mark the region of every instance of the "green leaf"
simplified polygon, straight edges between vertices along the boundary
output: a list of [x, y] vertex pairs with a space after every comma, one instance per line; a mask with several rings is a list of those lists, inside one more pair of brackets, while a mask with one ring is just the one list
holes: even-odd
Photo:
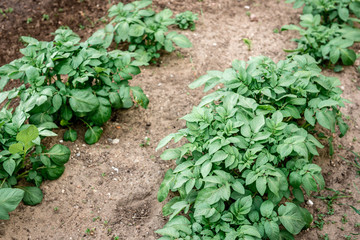
[[26, 205], [32, 205], [30, 206], [36, 205], [42, 202], [43, 196], [43, 194], [40, 188], [36, 187], [26, 187], [22, 188], [24, 190], [24, 194], [23, 201]]
[[345, 22], [348, 20], [349, 16], [349, 10], [346, 8], [341, 8], [338, 10], [338, 14], [341, 19]]
[[275, 206], [274, 206], [273, 202], [269, 201], [271, 200], [266, 200], [268, 201], [264, 201], [261, 205], [260, 210], [261, 215], [265, 217], [270, 218], [271, 215]]
[[164, 151], [160, 157], [162, 158], [160, 159], [167, 160], [178, 159], [180, 157], [181, 153], [182, 152], [178, 149], [168, 149]]
[[330, 51], [330, 59], [331, 63], [336, 64], [340, 57], [340, 50], [336, 48], [337, 49], [332, 49], [334, 50]]
[[13, 159], [9, 159], [3, 162], [3, 167], [6, 172], [7, 172], [11, 177], [16, 167], [16, 163]]
[[69, 148], [65, 146], [60, 144], [56, 144], [46, 153], [50, 158], [56, 165], [61, 166], [68, 162], [71, 152]]
[[120, 95], [116, 92], [110, 92], [109, 94], [109, 98], [111, 105], [112, 108], [119, 109], [123, 107], [123, 104], [121, 100]]
[[98, 98], [88, 90], [73, 89], [72, 91], [71, 89], [71, 96], [69, 102], [72, 110], [77, 113], [80, 114], [80, 117], [87, 115], [83, 113], [86, 113], [92, 112], [94, 111], [98, 108], [100, 104]]
[[66, 141], [70, 141], [72, 142], [76, 141], [77, 137], [77, 132], [75, 130], [71, 129], [67, 130], [64, 134], [64, 137], [62, 138]]
[[279, 236], [280, 232], [279, 226], [276, 222], [272, 221], [265, 221], [264, 228], [266, 234], [269, 238], [271, 240], [279, 240]]
[[303, 201], [304, 203], [304, 195], [301, 189], [299, 188], [294, 188], [293, 191], [292, 191], [295, 198], [297, 200], [302, 203]]
[[355, 50], [349, 49], [340, 49], [341, 59], [344, 65], [349, 66], [349, 65], [353, 65], [357, 57], [355, 52], [353, 51]]
[[313, 115], [314, 115], [314, 112], [312, 110], [306, 109], [305, 108], [304, 114], [305, 120], [310, 124], [313, 126], [315, 125], [316, 121], [316, 120]]
[[175, 177], [175, 176], [173, 173], [172, 169], [169, 169], [166, 173], [163, 181], [160, 186], [160, 188], [158, 192], [157, 197], [158, 201], [161, 202], [165, 200], [169, 192], [172, 185], [173, 185], [173, 181]]
[[192, 47], [192, 44], [189, 39], [185, 36], [181, 34], [177, 34], [176, 36], [171, 39], [176, 45], [182, 48], [188, 48]]
[[232, 188], [235, 189], [233, 190], [241, 194], [245, 194], [245, 189], [242, 183], [238, 180], [236, 181], [232, 184]]
[[211, 162], [219, 162], [225, 160], [228, 156], [228, 154], [221, 150], [220, 150], [216, 152], [213, 157], [212, 156]]
[[335, 132], [335, 120], [329, 111], [323, 110], [322, 111], [318, 111], [316, 114], [316, 118], [318, 122], [321, 126], [330, 130], [333, 132]]
[[21, 131], [17, 134], [16, 139], [17, 141], [22, 142], [25, 144], [29, 143], [34, 140], [39, 136], [39, 132], [37, 128], [33, 125], [30, 125], [28, 128]]
[[360, 18], [360, 2], [351, 2], [349, 6], [350, 10], [359, 18]]
[[155, 151], [156, 151], [165, 146], [174, 138], [175, 134], [171, 133], [173, 134], [170, 134], [161, 140], [158, 145]]
[[252, 200], [251, 196], [247, 196], [240, 199], [239, 199], [234, 203], [230, 206], [229, 210], [233, 213], [235, 217], [240, 218], [241, 215], [244, 215], [250, 212], [252, 204]]
[[129, 28], [128, 34], [133, 37], [139, 37], [143, 35], [144, 33], [145, 28], [142, 26], [138, 24], [132, 24]]
[[53, 165], [51, 166], [41, 170], [43, 176], [47, 179], [51, 180], [55, 180], [59, 178], [63, 173], [66, 167], [62, 166]]
[[130, 88], [132, 92], [135, 102], [141, 106], [145, 109], [147, 109], [148, 103], [149, 105], [149, 100], [140, 87], [136, 86]]
[[168, 240], [173, 239], [178, 239], [180, 235], [178, 231], [179, 230], [177, 230], [173, 227], [165, 227], [161, 229], [155, 231], [156, 233], [164, 236], [167, 236], [172, 237]]
[[19, 153], [23, 153], [24, 151], [24, 145], [21, 143], [17, 143], [10, 145], [9, 150], [10, 153], [14, 154]]
[[305, 225], [305, 222], [303, 218], [301, 213], [298, 208], [294, 203], [286, 202], [285, 205], [281, 205], [278, 210], [279, 218], [282, 224], [286, 229], [286, 230], [295, 235], [299, 233]]
[[0, 219], [2, 220], [6, 220], [10, 219], [8, 213], [16, 209], [16, 208], [23, 198], [24, 194], [24, 191], [20, 189], [5, 188], [1, 188], [0, 191]]
[[107, 99], [100, 97], [98, 97], [99, 105], [96, 111], [90, 115], [90, 120], [97, 126], [101, 126], [108, 121], [111, 117], [112, 109], [111, 111], [110, 103]]
[[265, 120], [263, 115], [261, 115], [254, 117], [250, 122], [250, 126], [253, 132], [255, 133], [259, 132], [261, 128], [265, 125]]
[[256, 187], [260, 195], [263, 196], [265, 192], [266, 188], [266, 182], [267, 184], [266, 177], [262, 176], [260, 177], [256, 180]]
[[89, 127], [85, 134], [85, 142], [90, 145], [94, 144], [94, 143], [98, 142], [103, 132], [102, 128], [99, 127], [99, 126], [95, 126], [93, 127]]

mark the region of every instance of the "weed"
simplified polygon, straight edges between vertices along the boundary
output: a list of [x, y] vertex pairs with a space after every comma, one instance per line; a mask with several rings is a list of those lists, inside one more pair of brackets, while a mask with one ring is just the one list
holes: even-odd
[[45, 21], [49, 20], [49, 15], [45, 14], [43, 14], [42, 19], [44, 21]]
[[318, 238], [325, 240], [330, 240], [329, 236], [327, 235], [329, 234], [326, 234], [322, 235]]
[[242, 39], [244, 43], [245, 43], [248, 48], [249, 51], [251, 51], [252, 47], [252, 41], [251, 40], [247, 38], [244, 38]]
[[28, 24], [32, 23], [33, 19], [30, 17], [28, 17], [26, 21], [27, 25]]
[[138, 145], [141, 147], [151, 146], [150, 145], [150, 138], [149, 137], [145, 137], [144, 140], [145, 141]]
[[347, 216], [348, 215], [344, 214], [341, 219], [342, 224], [344, 224], [348, 222]]

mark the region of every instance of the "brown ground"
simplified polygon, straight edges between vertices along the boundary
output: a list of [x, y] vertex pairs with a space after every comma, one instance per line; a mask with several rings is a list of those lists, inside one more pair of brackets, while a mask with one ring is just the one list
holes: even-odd
[[[45, 196], [42, 204], [34, 207], [21, 205], [12, 213], [10, 221], [0, 221], [0, 239], [8, 240], [27, 239], [112, 239], [116, 236], [123, 240], [154, 239], [158, 237], [154, 232], [166, 222], [161, 213], [162, 203], [158, 203], [156, 199], [157, 191], [166, 170], [175, 163], [159, 160], [160, 152], [154, 152], [157, 143], [166, 135], [184, 127], [184, 121], [178, 119], [191, 111], [192, 106], [197, 105], [204, 94], [199, 90], [191, 90], [186, 86], [210, 69], [223, 70], [228, 67], [233, 59], [247, 60], [250, 56], [266, 55], [277, 61], [285, 57], [284, 48], [292, 48], [296, 45], [289, 40], [296, 35], [290, 32], [274, 33], [275, 28], [280, 29], [282, 25], [299, 22], [299, 11], [292, 9], [291, 5], [279, 1], [191, 0], [154, 0], [154, 6], [158, 9], [169, 8], [177, 12], [189, 10], [199, 13], [200, 19], [195, 32], [188, 31], [184, 32], [194, 44], [193, 48], [166, 55], [162, 59], [160, 67], [152, 66], [142, 69], [141, 75], [136, 77], [132, 84], [141, 86], [149, 96], [150, 104], [147, 110], [135, 108], [114, 113], [113, 119], [104, 126], [104, 133], [100, 142], [92, 146], [85, 145], [82, 137], [73, 144], [67, 143], [73, 153], [63, 176], [58, 180], [44, 183], [42, 187]], [[360, 78], [354, 67], [347, 67], [344, 72], [336, 75], [342, 80], [344, 97], [354, 102], [342, 111], [349, 117], [350, 131], [343, 139], [336, 139], [335, 155], [330, 159], [327, 149], [321, 151], [321, 156], [315, 160], [322, 167], [328, 188], [344, 191], [349, 198], [343, 198], [334, 202], [335, 215], [323, 217], [326, 223], [323, 229], [313, 228], [300, 234], [297, 239], [317, 239], [326, 234], [332, 239], [345, 239], [345, 235], [351, 235], [353, 240], [358, 238], [350, 233], [360, 233], [360, 228], [355, 228], [355, 224], [360, 222], [360, 217], [347, 204], [360, 208], [360, 178], [356, 174], [356, 169], [342, 160], [342, 156], [353, 162], [353, 156], [346, 149], [358, 151], [360, 131], [358, 124], [360, 114], [358, 110], [360, 102], [359, 95]], [[38, 1], [1, 0], [0, 8], [14, 7], [14, 12], [7, 14], [8, 18], [0, 18], [0, 66], [20, 56], [17, 51], [21, 46], [17, 39], [22, 35], [29, 35], [42, 40], [52, 39], [50, 33], [62, 24], [68, 25], [82, 36], [87, 36], [99, 26], [99, 22], [91, 29], [91, 23], [102, 17], [109, 6], [108, 1], [92, 0], [93, 1], [49, 0]], [[320, 213], [327, 213], [327, 203], [312, 196], [313, 206], [307, 206], [317, 219]], [[250, 52], [241, 40], [248, 37], [254, 44]], [[151, 138], [150, 146], [141, 147], [145, 137]], [[255, 15], [258, 21], [250, 21], [247, 11]], [[41, 20], [42, 14], [48, 14], [51, 20], [45, 21]], [[319, 195], [326, 196], [333, 193], [329, 191], [322, 191]], [[33, 17], [33, 22], [26, 25], [26, 17]], [[119, 144], [112, 144], [111, 139], [120, 139]], [[62, 138], [59, 137], [51, 140], [53, 145]], [[79, 24], [86, 26], [85, 30], [79, 30]], [[340, 221], [346, 213], [346, 221]], [[329, 71], [325, 73], [335, 75]]]

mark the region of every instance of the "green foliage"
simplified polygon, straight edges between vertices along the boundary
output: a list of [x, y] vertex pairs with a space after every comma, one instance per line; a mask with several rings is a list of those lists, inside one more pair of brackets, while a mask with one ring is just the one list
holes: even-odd
[[[19, 79], [25, 84], [29, 84], [28, 88], [23, 87], [2, 93], [11, 98], [18, 96], [26, 107], [26, 112], [31, 113], [30, 123], [37, 125], [47, 122], [56, 122], [63, 126], [69, 126], [75, 121], [79, 119], [83, 121], [92, 129], [97, 129], [111, 118], [112, 109], [129, 108], [133, 105], [132, 94], [136, 103], [146, 109], [149, 101], [140, 87], [130, 87], [128, 81], [141, 72], [138, 66], [148, 64], [134, 59], [137, 54], [118, 50], [108, 52], [101, 45], [102, 39], [93, 37], [85, 42], [80, 42], [80, 37], [68, 29], [58, 29], [55, 33], [54, 42], [41, 42], [31, 37], [21, 37], [26, 44], [26, 48], [20, 50], [24, 56], [0, 68], [1, 90], [10, 79]], [[75, 141], [77, 137], [76, 131], [72, 130], [65, 134], [65, 140]], [[91, 133], [89, 144], [98, 141], [102, 131], [96, 130], [96, 137]]]
[[[304, 14], [310, 14], [315, 15], [319, 14], [324, 25], [331, 25], [335, 22], [340, 23], [347, 23], [351, 24], [354, 22], [359, 22], [360, 14], [360, 2], [356, 0], [297, 0], [287, 0], [286, 3], [294, 3], [294, 8], [299, 8], [304, 6], [303, 11]], [[352, 15], [356, 15], [353, 18]]]
[[[36, 126], [25, 123], [30, 115], [24, 110], [27, 106], [22, 102], [14, 111], [5, 107], [1, 109], [0, 114], [0, 210], [0, 219], [9, 219], [8, 212], [13, 211], [21, 201], [28, 205], [35, 205], [40, 203], [43, 198], [43, 193], [39, 187], [44, 180], [51, 180], [59, 178], [64, 171], [64, 164], [69, 160], [70, 154], [70, 150], [65, 146], [58, 144], [54, 145], [49, 151], [41, 144], [41, 137], [57, 135], [49, 130], [57, 126], [50, 122], [45, 122]], [[35, 185], [36, 186], [21, 186], [23, 179]], [[1, 92], [0, 98], [7, 92]]]
[[[185, 137], [188, 142], [177, 148], [165, 150], [160, 157], [164, 160], [176, 160], [177, 168], [168, 170], [158, 192], [158, 201], [164, 201], [170, 191], [178, 193], [163, 208], [163, 214], [169, 217], [169, 221], [162, 229], [155, 231], [163, 236], [162, 240], [179, 239], [291, 239], [312, 222], [312, 215], [298, 204], [304, 202], [304, 194], [323, 189], [325, 184], [320, 167], [312, 163], [312, 158], [318, 154], [317, 147], [323, 148], [320, 142], [303, 128], [297, 126], [299, 121], [310, 121], [313, 125], [318, 122], [325, 126], [322, 116], [318, 117], [317, 112], [327, 114], [331, 112], [339, 114], [338, 106], [342, 106], [344, 101], [340, 97], [341, 91], [335, 87], [334, 79], [323, 76], [314, 59], [308, 56], [297, 56], [292, 60], [285, 60], [275, 64], [271, 59], [264, 57], [254, 58], [247, 63], [235, 60], [231, 68], [224, 71], [210, 71], [191, 84], [192, 88], [205, 84], [205, 92], [219, 84], [224, 84], [223, 88], [204, 97], [200, 105], [181, 119], [186, 120], [186, 128], [164, 138], [159, 144], [157, 149], [164, 147], [173, 139], [175, 143]], [[305, 110], [314, 112], [305, 116]]]
[[[257, 111], [265, 114], [280, 111], [285, 118], [286, 122], [294, 122], [307, 129], [311, 130], [318, 123], [323, 127], [335, 134], [337, 125], [340, 131], [340, 137], [344, 136], [348, 129], [347, 125], [342, 118], [339, 108], [344, 106], [345, 100], [341, 98], [342, 90], [336, 86], [341, 84], [337, 78], [321, 75], [321, 70], [317, 65], [315, 60], [311, 57], [307, 55], [296, 55], [289, 59], [280, 61], [276, 64], [270, 59], [266, 57], [256, 57], [251, 59], [247, 64], [243, 61], [235, 60], [232, 64], [232, 68], [227, 69], [223, 72], [217, 71], [209, 71], [208, 74], [201, 77], [190, 85], [190, 89], [205, 85], [204, 91], [207, 91], [219, 84], [224, 84], [224, 88], [203, 98], [199, 106], [204, 106], [212, 101], [220, 99], [227, 91], [231, 91], [241, 94], [243, 99], [241, 105], [250, 109], [258, 109]], [[306, 120], [305, 124], [300, 121], [301, 119]]]
[[189, 29], [193, 31], [194, 31], [196, 27], [194, 22], [198, 20], [198, 14], [195, 14], [190, 11], [186, 11], [176, 15], [175, 19], [177, 26], [181, 29]]
[[154, 58], [159, 58], [160, 56], [159, 51], [164, 50], [171, 52], [175, 50], [174, 44], [182, 48], [188, 48], [192, 46], [191, 42], [183, 35], [176, 32], [168, 32], [168, 26], [176, 24], [175, 19], [171, 18], [173, 14], [171, 10], [166, 9], [158, 13], [147, 7], [152, 4], [152, 0], [145, 0], [141, 1], [136, 1], [125, 5], [122, 3], [115, 5], [110, 8], [108, 17], [112, 19], [110, 24], [93, 35], [97, 37], [101, 36], [105, 41], [103, 47], [109, 47], [113, 39], [118, 44], [126, 43], [129, 51], [138, 53], [137, 59], [148, 62]]
[[353, 65], [357, 57], [355, 51], [349, 48], [356, 42], [360, 42], [360, 30], [346, 25], [340, 25], [335, 23], [330, 26], [322, 25], [320, 22], [320, 15], [315, 15], [307, 14], [301, 16], [301, 20], [300, 25], [306, 29], [293, 25], [287, 25], [282, 27], [282, 30], [297, 30], [302, 37], [298, 39], [293, 40], [299, 44], [296, 50], [290, 50], [290, 52], [294, 52], [294, 54], [308, 54], [315, 58], [318, 62], [336, 64], [341, 61], [343, 65]]
[[[356, 42], [360, 42], [360, 30], [353, 23], [359, 23], [360, 11], [360, 2], [353, 0], [294, 0], [287, 0], [288, 3], [294, 3], [294, 8], [301, 8], [304, 4], [303, 13], [300, 24], [304, 29], [294, 25], [283, 26], [282, 30], [296, 30], [303, 36], [299, 39], [295, 39], [299, 47], [295, 50], [286, 50], [297, 54], [309, 54], [316, 59], [319, 63], [326, 64], [335, 64], [341, 61], [343, 65], [353, 65], [357, 57], [355, 52], [349, 48]], [[334, 71], [341, 71], [341, 66], [335, 66]]]

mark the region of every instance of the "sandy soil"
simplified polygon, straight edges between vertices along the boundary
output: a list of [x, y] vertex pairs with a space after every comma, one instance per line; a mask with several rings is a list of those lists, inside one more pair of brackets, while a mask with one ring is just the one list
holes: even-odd
[[[104, 126], [104, 134], [99, 143], [91, 146], [85, 145], [82, 137], [73, 144], [64, 143], [72, 149], [72, 156], [62, 177], [58, 180], [44, 183], [41, 188], [44, 192], [44, 200], [40, 205], [33, 207], [22, 205], [12, 213], [10, 221], [0, 221], [0, 239], [8, 240], [27, 239], [112, 239], [116, 236], [123, 240], [157, 239], [154, 231], [164, 225], [166, 221], [161, 212], [163, 204], [157, 202], [156, 196], [158, 188], [167, 169], [174, 166], [173, 162], [162, 161], [159, 157], [161, 153], [154, 150], [157, 144], [163, 137], [184, 127], [185, 123], [180, 117], [190, 112], [192, 107], [198, 104], [204, 94], [200, 89], [191, 90], [186, 86], [209, 70], [225, 70], [234, 59], [246, 60], [251, 56], [266, 55], [277, 61], [286, 57], [282, 49], [295, 47], [294, 43], [289, 40], [295, 36], [292, 32], [274, 33], [275, 28], [280, 29], [282, 25], [299, 22], [299, 11], [292, 9], [291, 5], [276, 0], [264, 1], [206, 0], [202, 1], [188, 0], [159, 0], [154, 2], [154, 6], [159, 9], [167, 7], [176, 12], [191, 10], [199, 14], [196, 32], [186, 31], [182, 32], [193, 42], [193, 48], [179, 51], [163, 56], [160, 65], [143, 68], [142, 73], [133, 80], [132, 85], [140, 85], [150, 98], [149, 110], [134, 108], [115, 112], [111, 121]], [[323, 217], [325, 222], [333, 222], [324, 225], [323, 230], [312, 228], [298, 235], [296, 239], [317, 239], [326, 234], [332, 239], [345, 239], [345, 235], [360, 232], [360, 228], [355, 228], [355, 224], [360, 222], [360, 215], [356, 214], [348, 205], [360, 208], [360, 178], [356, 174], [356, 169], [344, 161], [341, 156], [353, 162], [354, 157], [347, 149], [358, 151], [360, 139], [358, 121], [360, 114], [358, 110], [360, 101], [359, 96], [360, 77], [354, 67], [348, 67], [339, 75], [326, 70], [326, 74], [337, 76], [341, 79], [344, 91], [344, 97], [352, 101], [343, 111], [349, 118], [350, 131], [344, 138], [335, 140], [335, 155], [331, 158], [328, 154], [328, 149], [321, 150], [321, 156], [314, 161], [322, 167], [328, 188], [344, 191], [347, 198], [342, 198], [334, 202], [334, 215]], [[315, 215], [315, 220], [322, 214], [327, 212], [327, 202], [310, 196], [315, 205], [306, 207]], [[12, 54], [19, 46], [1, 36], [0, 43], [6, 45], [9, 50], [0, 54], [7, 61], [14, 58]], [[243, 42], [243, 38], [252, 39], [252, 46], [251, 52]], [[141, 147], [145, 137], [150, 137], [150, 146]], [[49, 139], [49, 145], [59, 142], [61, 137]], [[316, 195], [326, 196], [334, 193], [325, 190]], [[65, 21], [69, 12], [57, 21]], [[97, 4], [86, 1], [87, 7]], [[103, 10], [101, 14], [93, 15], [93, 19], [100, 18]], [[119, 139], [119, 143], [113, 144], [112, 139]], [[254, 13], [252, 20], [246, 13]], [[106, 9], [107, 5], [103, 4], [99, 9]], [[62, 136], [64, 130], [60, 130], [58, 135]], [[341, 220], [346, 213], [346, 222]], [[90, 29], [85, 35], [94, 30]], [[28, 35], [32, 35], [30, 28]], [[43, 38], [50, 39], [49, 35]]]

